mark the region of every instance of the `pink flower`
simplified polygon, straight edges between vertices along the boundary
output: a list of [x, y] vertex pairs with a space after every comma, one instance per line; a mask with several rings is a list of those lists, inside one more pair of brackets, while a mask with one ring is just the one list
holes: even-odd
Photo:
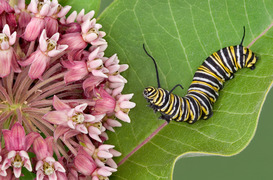
[[106, 129], [110, 131], [114, 132], [116, 131], [112, 128], [115, 127], [120, 127], [123, 125], [121, 123], [116, 120], [112, 119], [111, 118], [106, 116], [104, 119], [103, 125]]
[[94, 172], [97, 167], [96, 163], [95, 162], [92, 157], [89, 156], [88, 153], [87, 153], [81, 148], [80, 148], [78, 153], [76, 157], [75, 156], [74, 164], [77, 170], [84, 175], [88, 176], [90, 175]]
[[112, 175], [112, 172], [116, 172], [117, 170], [114, 168], [109, 167], [105, 166], [104, 167], [98, 168], [92, 173], [92, 180], [108, 179], [109, 178], [107, 177]]
[[1, 34], [0, 32], [0, 68], [0, 77], [4, 77], [10, 74], [11, 69], [16, 72], [20, 72], [20, 69], [17, 63], [16, 58], [17, 58], [14, 50], [11, 46], [15, 43], [16, 39], [16, 32], [15, 32], [12, 34], [10, 34], [10, 30], [8, 25], [6, 24], [3, 29], [2, 32]]
[[10, 6], [8, 1], [6, 0], [0, 0], [0, 29], [2, 29], [6, 23], [7, 24], [11, 27], [12, 27], [12, 30], [17, 26], [16, 21], [16, 19], [14, 13], [14, 9]]
[[45, 178], [46, 177], [50, 180], [57, 179], [57, 171], [64, 173], [65, 171], [64, 167], [57, 161], [51, 156], [53, 156], [52, 143], [52, 138], [46, 138], [46, 140], [45, 140], [40, 136], [34, 140], [33, 147], [34, 152], [36, 155], [38, 161], [36, 165], [35, 170], [37, 171], [37, 175], [36, 179], [39, 180], [41, 180]]
[[105, 32], [101, 31], [98, 30], [102, 27], [101, 25], [96, 23], [96, 19], [92, 19], [91, 21], [89, 20], [84, 21], [82, 24], [82, 36], [85, 41], [91, 44], [93, 44], [92, 42], [96, 40], [98, 40], [105, 36], [106, 35]]
[[96, 163], [96, 164], [98, 167], [102, 167], [106, 164], [111, 167], [113, 168], [117, 168], [117, 164], [113, 161], [112, 157], [116, 157], [121, 155], [121, 153], [113, 149], [114, 147], [113, 145], [109, 145], [105, 144], [99, 145], [99, 147], [97, 148], [95, 147], [88, 136], [82, 134], [77, 136], [77, 139], [81, 142], [82, 146], [82, 147], [87, 154], [93, 158]]
[[119, 61], [116, 54], [115, 54], [109, 58], [105, 60], [105, 67], [109, 70], [108, 75], [108, 81], [109, 81], [107, 90], [111, 95], [115, 97], [121, 93], [124, 87], [125, 83], [127, 83], [127, 80], [119, 74], [122, 72], [128, 69], [129, 66], [126, 64], [119, 65]]
[[[98, 30], [102, 27], [101, 25], [96, 23], [96, 19], [94, 17], [91, 21], [90, 19], [94, 16], [94, 12], [92, 11], [84, 15], [84, 11], [81, 11], [78, 18], [76, 12], [74, 12], [66, 19], [66, 21], [64, 17], [61, 21], [63, 24], [72, 24], [72, 26], [77, 16], [77, 20], [81, 25], [81, 32], [75, 31], [71, 31], [71, 33], [68, 33], [62, 36], [62, 39], [60, 40], [60, 44], [66, 44], [69, 46], [68, 50], [79, 51], [85, 48], [87, 48], [86, 47], [88, 43], [93, 45], [94, 46], [98, 47], [99, 46], [104, 45], [104, 48], [107, 48], [107, 44], [105, 40], [101, 38], [106, 35], [105, 32]], [[75, 28], [78, 29], [78, 27]]]
[[82, 61], [62, 61], [63, 66], [66, 68], [68, 68], [68, 72], [65, 75], [65, 82], [67, 83], [80, 80], [84, 78], [84, 77], [88, 75], [88, 71], [86, 66], [86, 62]]
[[130, 109], [134, 108], [136, 104], [133, 102], [128, 101], [132, 98], [133, 94], [128, 94], [126, 95], [118, 95], [117, 98], [117, 102], [115, 110], [115, 116], [121, 120], [129, 123], [130, 122], [130, 118], [129, 118], [128, 114], [130, 110]]
[[27, 12], [26, 11], [25, 6], [26, 8], [25, 1], [26, 0], [18, 0], [18, 5], [15, 5], [15, 13], [19, 15], [18, 20], [19, 27], [22, 28], [22, 30], [27, 26], [31, 19], [31, 15]]
[[[100, 47], [98, 47], [95, 49], [88, 55], [88, 51], [79, 51], [76, 53], [72, 53], [68, 58], [69, 60], [67, 61], [62, 61], [63, 66], [67, 68], [69, 70], [68, 71], [65, 75], [65, 82], [67, 83], [80, 80], [82, 79], [90, 73], [92, 73], [91, 77], [94, 76], [100, 77], [107, 78], [107, 75], [104, 73], [108, 73], [107, 69], [103, 67], [103, 61], [99, 58], [103, 57], [104, 53], [99, 51]], [[70, 60], [72, 54], [74, 55], [74, 59], [79, 56], [81, 60], [77, 61], [74, 61]], [[86, 59], [87, 57], [85, 56], [88, 56], [88, 61], [86, 63]]]
[[102, 131], [106, 130], [105, 129], [102, 125], [100, 121], [103, 117], [105, 115], [96, 116], [85, 114], [82, 112], [86, 109], [87, 105], [86, 103], [79, 105], [78, 105], [74, 108], [72, 108], [66, 104], [62, 102], [55, 95], [53, 101], [53, 105], [56, 110], [57, 111], [53, 111], [49, 112], [43, 116], [44, 119], [49, 122], [53, 124], [59, 125], [56, 130], [55, 135], [54, 135], [56, 140], [60, 135], [64, 134], [67, 138], [71, 136], [74, 136], [80, 133], [87, 134], [92, 138], [100, 142], [102, 142], [101, 141], [98, 135], [100, 135]]
[[41, 32], [44, 28], [45, 27], [45, 23], [44, 19], [42, 19], [38, 17], [32, 17], [31, 21], [30, 21], [26, 27], [24, 34], [24, 39], [28, 41], [33, 41], [39, 36]]
[[61, 44], [65, 44], [68, 45], [68, 50], [81, 50], [85, 48], [86, 48], [87, 44], [87, 42], [85, 42], [82, 38], [82, 37], [81, 33], [77, 32], [73, 32], [73, 33], [64, 34], [61, 39], [59, 43]]
[[32, 41], [36, 39], [40, 34], [45, 27], [45, 23], [44, 18], [49, 12], [50, 8], [50, 1], [40, 2], [37, 0], [31, 0], [30, 4], [29, 4], [27, 9], [36, 15], [31, 19], [31, 20], [26, 27], [24, 34], [24, 39], [28, 41]]
[[13, 171], [16, 178], [19, 178], [21, 174], [21, 168], [24, 166], [28, 171], [32, 171], [32, 169], [30, 159], [27, 153], [27, 151], [30, 147], [32, 144], [34, 140], [39, 134], [37, 133], [30, 133], [26, 136], [25, 137], [25, 132], [23, 127], [20, 123], [16, 123], [12, 126], [11, 130], [6, 130], [4, 129], [2, 130], [5, 142], [5, 147], [8, 152], [7, 156], [4, 161], [1, 170], [6, 171], [9, 167], [13, 166]]
[[87, 67], [88, 71], [92, 73], [92, 75], [101, 77], [108, 78], [108, 76], [106, 75], [109, 71], [108, 69], [104, 67], [102, 59], [98, 59], [100, 58], [99, 52], [99, 48], [96, 49], [92, 52], [90, 54], [88, 58], [87, 65]]
[[95, 104], [94, 111], [95, 114], [103, 114], [110, 113], [114, 112], [116, 104], [116, 103], [115, 99], [104, 90], [102, 86], [98, 88], [96, 88], [92, 91], [94, 91]]
[[56, 33], [58, 32], [59, 26], [57, 18], [61, 18], [65, 16], [71, 8], [71, 6], [67, 6], [63, 7], [57, 2], [59, 1], [52, 1], [50, 5], [51, 8], [50, 8], [48, 13], [46, 17], [44, 18], [45, 24], [45, 28], [48, 35], [49, 36], [51, 37], [52, 36]]
[[96, 87], [101, 83], [103, 82], [105, 78], [96, 76], [92, 76], [92, 75], [90, 76], [86, 79], [85, 80], [83, 83], [83, 88], [86, 96], [89, 97], [92, 90]]
[[115, 156], [116, 157], [121, 155], [122, 154], [112, 148], [114, 148], [114, 146], [112, 145], [102, 144], [104, 145], [100, 145], [97, 149], [96, 148], [92, 156], [95, 160], [95, 161], [99, 167], [104, 167], [105, 165], [106, 164], [111, 167], [113, 168], [117, 168], [117, 165], [112, 158]]
[[85, 15], [85, 11], [83, 8], [78, 15], [76, 20], [77, 20], [78, 23], [82, 23], [88, 20], [92, 19], [95, 13], [95, 11], [93, 10], [89, 12], [86, 14]]
[[31, 64], [28, 75], [29, 75], [29, 77], [33, 79], [40, 78], [48, 65], [51, 58], [56, 56], [65, 50], [68, 46], [66, 45], [57, 45], [57, 42], [59, 38], [59, 33], [54, 34], [51, 38], [47, 38], [46, 32], [44, 29], [39, 40], [39, 49], [30, 55], [30, 56], [27, 60], [19, 62], [21, 66], [26, 66]]
[[119, 65], [119, 61], [116, 55], [113, 55], [105, 61], [105, 65], [106, 67], [109, 71], [109, 77], [108, 77], [110, 82], [113, 83], [127, 83], [127, 80], [119, 74], [122, 72], [126, 70], [129, 66], [127, 64]]
[[45, 114], [43, 118], [53, 124], [60, 125], [74, 129], [83, 133], [87, 135], [88, 131], [84, 123], [98, 122], [97, 121], [94, 116], [82, 113], [86, 109], [87, 105], [86, 103], [79, 105], [74, 108], [72, 108], [66, 104], [60, 101], [60, 99], [56, 96], [54, 96], [53, 101], [53, 105], [56, 110], [57, 111], [52, 111]]
[[[106, 166], [98, 167], [96, 163], [93, 159], [92, 156], [91, 158], [87, 152], [85, 152], [81, 147], [78, 154], [75, 158], [74, 163], [74, 164], [77, 170], [81, 173], [86, 176], [92, 176], [92, 180], [95, 179], [99, 180], [100, 179], [105, 179], [112, 174], [112, 172], [118, 171], [114, 168], [108, 167]], [[101, 151], [101, 154], [105, 154], [109, 152], [105, 152], [105, 153]]]

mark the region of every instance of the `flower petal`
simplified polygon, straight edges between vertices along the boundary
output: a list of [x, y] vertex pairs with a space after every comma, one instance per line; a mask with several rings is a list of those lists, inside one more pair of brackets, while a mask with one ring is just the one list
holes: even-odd
[[100, 70], [92, 70], [92, 74], [95, 76], [100, 77], [107, 78], [109, 77]]
[[[5, 24], [4, 28], [3, 28], [2, 32], [8, 36], [9, 38], [10, 34], [10, 29], [8, 24]], [[2, 4], [1, 3], [1, 5], [2, 5]]]
[[102, 141], [99, 136], [95, 134], [90, 134], [89, 132], [89, 136], [93, 139], [99, 142], [103, 142]]
[[80, 124], [76, 126], [76, 130], [77, 130], [83, 133], [83, 134], [87, 134], [88, 132], [88, 131], [84, 124]]
[[56, 95], [54, 95], [53, 100], [53, 106], [56, 110], [61, 111], [59, 110], [71, 109], [70, 106], [61, 101]]
[[13, 168], [13, 172], [16, 178], [19, 178], [21, 175], [21, 166], [20, 168], [14, 167]]
[[98, 47], [90, 53], [88, 57], [88, 59], [89, 61], [94, 60], [97, 56], [99, 52], [100, 48], [101, 47]]
[[82, 113], [86, 108], [88, 104], [87, 103], [83, 103], [83, 104], [78, 105], [75, 107], [75, 111], [78, 112]]
[[45, 16], [47, 15], [50, 9], [50, 8], [49, 4], [44, 4], [41, 9], [40, 11], [40, 15]]
[[14, 124], [11, 129], [12, 142], [10, 142], [15, 144], [13, 144], [14, 150], [19, 151], [24, 149], [25, 147], [25, 132], [23, 126], [19, 123], [18, 122]]
[[105, 158], [111, 158], [114, 156], [110, 153], [105, 151], [100, 151], [96, 154], [100, 157]]
[[40, 136], [38, 137], [34, 140], [33, 147], [34, 153], [35, 153], [38, 160], [42, 160], [48, 156], [49, 156], [49, 154], [47, 144], [45, 140]]
[[17, 32], [13, 32], [13, 33], [9, 38], [9, 44], [12, 45], [15, 43], [16, 39]]
[[2, 131], [5, 142], [5, 148], [9, 151], [14, 149], [14, 147], [11, 134], [12, 134], [10, 130], [4, 129]]
[[98, 149], [102, 151], [102, 150], [106, 151], [115, 147], [114, 145], [102, 144], [104, 145], [100, 145]]
[[48, 179], [51, 180], [58, 180], [57, 177], [55, 170], [52, 174], [48, 175]]
[[85, 114], [84, 115], [85, 122], [91, 122], [95, 121], [95, 117], [93, 115]]
[[66, 172], [66, 171], [62, 165], [58, 162], [57, 161], [54, 163], [54, 167], [56, 171], [65, 172]]
[[135, 107], [137, 105], [133, 102], [127, 101], [122, 101], [119, 106], [122, 108], [125, 108], [123, 109], [127, 108], [131, 109]]
[[27, 151], [30, 147], [35, 139], [38, 137], [39, 137], [39, 133], [35, 132], [33, 132], [29, 133], [26, 137], [25, 143], [25, 147], [24, 150]]
[[57, 127], [54, 132], [54, 139], [57, 140], [60, 136], [64, 134], [71, 129], [69, 127], [65, 127], [65, 126], [60, 125], [58, 126]]
[[64, 123], [68, 122], [68, 117], [66, 113], [66, 111], [51, 111], [47, 113], [43, 116], [43, 120], [44, 119], [49, 122], [53, 124], [59, 125]]
[[54, 57], [58, 55], [62, 52], [68, 48], [68, 45], [58, 45], [61, 46], [56, 49], [54, 49], [48, 52], [48, 56], [50, 57]]
[[47, 49], [47, 44], [48, 46], [47, 39], [48, 39], [47, 36], [46, 31], [44, 28], [40, 36], [39, 41], [39, 46], [41, 50], [41, 51], [45, 52]]
[[66, 23], [67, 21], [67, 24], [73, 23], [75, 20], [77, 16], [77, 12], [75, 11], [73, 11], [67, 18]]
[[36, 60], [34, 60], [30, 67], [28, 74], [30, 78], [35, 79], [40, 78], [44, 72], [46, 68], [46, 66], [48, 62], [50, 59], [50, 58], [44, 55], [39, 55]]
[[24, 162], [24, 166], [27, 170], [31, 172], [32, 170], [32, 168], [30, 160], [25, 160]]
[[0, 77], [4, 77], [8, 75], [9, 75], [11, 67], [12, 53], [10, 50], [5, 50], [7, 51], [0, 51]]
[[125, 122], [130, 123], [130, 119], [128, 115], [128, 114], [125, 113], [121, 111], [119, 111], [115, 113], [115, 116], [121, 120]]
[[38, 9], [37, 8], [37, 4], [36, 0], [31, 0], [30, 4], [28, 5], [27, 10], [31, 11], [33, 13], [37, 13]]
[[93, 172], [96, 168], [97, 167], [94, 161], [93, 161], [89, 158], [88, 158], [84, 155], [80, 154], [76, 156], [74, 162], [75, 167], [79, 170], [78, 171], [87, 176], [92, 174]]
[[59, 13], [56, 15], [60, 18], [64, 16], [68, 13], [71, 8], [71, 6], [67, 6], [63, 7]]
[[82, 68], [81, 69], [73, 70], [69, 70], [65, 75], [64, 79], [66, 83], [68, 83], [80, 80], [84, 78], [88, 73], [88, 71], [86, 69]]
[[56, 42], [59, 40], [60, 35], [61, 34], [57, 32], [57, 33], [54, 34], [50, 39]]
[[106, 164], [113, 168], [117, 168], [118, 167], [114, 160], [112, 159], [107, 159]]

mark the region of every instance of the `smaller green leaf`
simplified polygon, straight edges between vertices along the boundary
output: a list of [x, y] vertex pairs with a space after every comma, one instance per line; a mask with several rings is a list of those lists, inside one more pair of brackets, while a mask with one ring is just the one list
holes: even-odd
[[85, 9], [85, 13], [89, 12], [89, 11], [93, 10], [97, 13], [95, 14], [96, 16], [99, 11], [100, 7], [100, 5], [101, 1], [99, 0], [59, 0], [59, 3], [63, 6], [68, 5], [72, 6], [71, 11], [69, 12], [75, 11], [79, 12], [83, 9]]
[[36, 175], [35, 173], [31, 172], [29, 172], [24, 166], [22, 169], [22, 174], [24, 174], [24, 176], [22, 176], [21, 175], [20, 180], [26, 180], [35, 179]]

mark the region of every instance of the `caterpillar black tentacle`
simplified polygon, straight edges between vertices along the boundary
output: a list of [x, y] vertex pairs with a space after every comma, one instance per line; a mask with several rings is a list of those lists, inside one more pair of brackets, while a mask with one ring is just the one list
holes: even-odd
[[161, 114], [160, 118], [169, 122], [172, 120], [179, 121], [184, 121], [192, 124], [193, 123], [200, 119], [209, 119], [213, 113], [213, 105], [216, 101], [219, 95], [219, 92], [223, 87], [224, 82], [234, 78], [234, 73], [240, 69], [245, 67], [255, 70], [255, 64], [258, 59], [251, 50], [243, 46], [243, 42], [245, 37], [245, 26], [242, 39], [240, 45], [226, 47], [215, 52], [208, 57], [196, 71], [191, 84], [185, 96], [183, 97], [179, 97], [171, 92], [177, 87], [181, 87], [183, 89], [182, 85], [178, 84], [168, 91], [160, 87], [160, 83], [157, 65], [153, 57], [148, 53], [143, 43], [143, 48], [146, 54], [153, 60], [155, 67], [158, 87], [157, 88], [150, 86], [144, 89], [143, 95], [147, 100], [154, 111], [159, 111]]

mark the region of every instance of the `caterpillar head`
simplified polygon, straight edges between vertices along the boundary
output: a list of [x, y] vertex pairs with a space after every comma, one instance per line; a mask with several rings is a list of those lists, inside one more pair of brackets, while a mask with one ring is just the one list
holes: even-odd
[[144, 99], [145, 98], [148, 100], [152, 100], [153, 98], [154, 93], [155, 95], [156, 90], [157, 89], [151, 86], [150, 86], [146, 88], [145, 88], [143, 92]]
[[245, 67], [247, 67], [251, 69], [252, 70], [256, 69], [255, 68], [255, 63], [256, 63], [258, 59], [254, 53], [249, 49], [248, 48], [244, 48], [245, 56], [244, 55], [245, 59]]

